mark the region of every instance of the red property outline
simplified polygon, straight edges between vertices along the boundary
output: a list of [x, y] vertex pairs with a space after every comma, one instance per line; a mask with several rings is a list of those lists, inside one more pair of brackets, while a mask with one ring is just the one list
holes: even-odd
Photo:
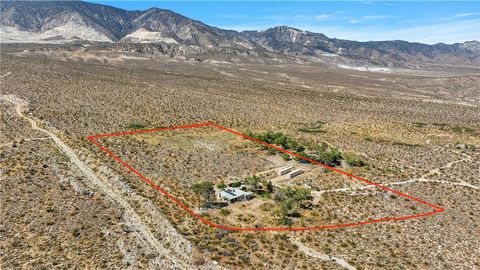
[[[366, 179], [316, 161], [299, 155], [295, 153], [276, 146], [253, 138], [238, 132], [211, 122], [196, 124], [139, 130], [96, 135], [88, 136], [87, 139], [104, 152], [106, 153], [129, 170], [139, 176], [141, 180], [147, 183], [173, 201], [190, 214], [205, 224], [215, 228], [233, 231], [307, 231], [351, 227], [382, 222], [393, 221], [398, 221], [434, 215], [445, 211], [445, 209], [439, 206], [379, 184]], [[418, 203], [426, 205], [434, 209], [433, 211], [412, 215], [396, 217], [389, 217], [358, 222], [338, 224], [326, 225], [315, 227], [296, 227], [292, 228], [278, 227], [269, 227], [251, 228], [226, 226], [214, 223], [200, 216], [174, 196], [155, 184], [148, 178], [98, 142], [97, 139], [101, 138], [128, 135], [180, 129], [186, 129], [204, 127], [214, 127], [231, 133], [279, 151], [320, 166], [363, 182], [393, 193], [397, 195], [414, 201]]]

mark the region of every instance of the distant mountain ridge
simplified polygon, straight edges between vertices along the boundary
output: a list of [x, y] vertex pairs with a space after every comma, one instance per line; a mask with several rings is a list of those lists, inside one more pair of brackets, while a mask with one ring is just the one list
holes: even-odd
[[240, 32], [213, 27], [165, 9], [153, 8], [142, 11], [129, 11], [109, 6], [79, 1], [2, 1], [0, 12], [0, 42], [5, 43], [27, 42], [34, 43], [100, 42], [117, 43], [163, 43], [178, 47], [176, 53], [210, 52], [215, 51], [242, 53], [247, 52], [251, 55], [266, 55], [270, 53], [322, 62], [326, 59], [338, 58], [348, 62], [359, 64], [369, 63], [384, 66], [406, 66], [424, 62], [441, 64], [480, 65], [480, 44], [477, 40], [448, 45], [440, 43], [432, 45], [402, 41], [383, 41], [361, 42], [330, 38], [322, 34], [305, 31], [286, 26], [278, 26], [262, 31], [246, 31]]
[[304, 31], [286, 26], [279, 26], [262, 31], [244, 31], [240, 34], [245, 36], [250, 40], [273, 52], [291, 55], [307, 55], [311, 56], [324, 55], [340, 55], [353, 58], [359, 57], [368, 59], [372, 61], [387, 62], [404, 61], [408, 62], [413, 61], [421, 61], [437, 60], [441, 62], [460, 64], [465, 63], [479, 63], [480, 59], [480, 42], [476, 41], [471, 41], [449, 45], [440, 43], [432, 45], [408, 42], [399, 40], [395, 41], [378, 41], [362, 42], [328, 38], [323, 34]]

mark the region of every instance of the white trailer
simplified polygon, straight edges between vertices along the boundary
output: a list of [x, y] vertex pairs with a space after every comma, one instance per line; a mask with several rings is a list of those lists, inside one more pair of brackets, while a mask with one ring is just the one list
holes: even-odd
[[290, 172], [293, 168], [293, 165], [289, 165], [284, 167], [283, 167], [278, 170], [278, 174], [281, 176], [286, 174]]
[[291, 178], [293, 178], [303, 173], [303, 170], [301, 169], [297, 169], [293, 171], [289, 174], [290, 179]]

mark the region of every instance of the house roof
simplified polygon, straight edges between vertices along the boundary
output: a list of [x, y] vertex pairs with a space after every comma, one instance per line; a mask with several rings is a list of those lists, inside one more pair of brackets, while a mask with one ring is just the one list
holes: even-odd
[[229, 200], [234, 199], [245, 195], [249, 195], [252, 193], [250, 192], [246, 192], [240, 189], [236, 188], [228, 188], [221, 191], [220, 192], [220, 196], [224, 198]]

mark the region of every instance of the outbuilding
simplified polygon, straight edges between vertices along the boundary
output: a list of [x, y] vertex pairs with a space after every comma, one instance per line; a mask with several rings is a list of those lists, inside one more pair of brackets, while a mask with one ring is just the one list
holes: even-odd
[[290, 165], [283, 167], [279, 169], [278, 168], [278, 173], [280, 176], [284, 175], [288, 173], [293, 169], [293, 165]]
[[297, 169], [293, 171], [289, 174], [290, 179], [291, 178], [293, 178], [303, 173], [303, 170], [301, 169]]

